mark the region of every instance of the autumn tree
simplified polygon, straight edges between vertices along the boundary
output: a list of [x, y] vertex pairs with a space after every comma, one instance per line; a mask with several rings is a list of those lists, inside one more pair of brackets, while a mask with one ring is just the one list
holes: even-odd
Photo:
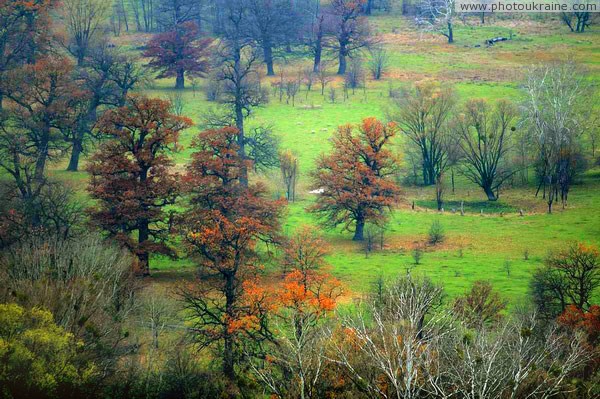
[[106, 21], [111, 10], [111, 3], [101, 0], [63, 0], [62, 7], [65, 22], [65, 26], [68, 34], [67, 42], [65, 44], [66, 49], [76, 58], [78, 65], [82, 65], [87, 55], [90, 48], [99, 38], [104, 32], [102, 28]]
[[208, 71], [209, 67], [207, 50], [213, 40], [207, 38], [203, 39], [198, 38], [199, 33], [195, 22], [186, 22], [176, 26], [171, 30], [167, 32], [157, 34], [150, 40], [143, 55], [151, 59], [148, 65], [153, 69], [159, 72], [158, 78], [163, 78], [176, 77], [176, 89], [185, 89], [185, 76], [192, 77], [198, 77], [203, 76]]
[[329, 155], [323, 155], [317, 160], [316, 171], [312, 173], [314, 187], [323, 191], [319, 196], [315, 205], [310, 210], [320, 216], [325, 225], [333, 227], [340, 225], [347, 229], [354, 227], [354, 240], [362, 241], [365, 222], [378, 223], [386, 220], [386, 210], [390, 210], [398, 198], [399, 188], [391, 178], [395, 167], [395, 158], [387, 146], [398, 130], [393, 123], [385, 124], [373, 118], [366, 118], [357, 126], [346, 125], [340, 126], [333, 140], [334, 151]]
[[[76, 119], [76, 108], [86, 96], [85, 92], [79, 89], [78, 84], [73, 78], [72, 66], [67, 60], [59, 58], [46, 58], [10, 71], [5, 86], [8, 99], [5, 111], [0, 120], [0, 167], [10, 176], [12, 192], [6, 194], [6, 201], [14, 195], [19, 198], [11, 209], [15, 212], [23, 226], [39, 228], [44, 224], [44, 198], [51, 192], [45, 172], [48, 161], [60, 158], [65, 146], [62, 134], [71, 129]], [[17, 219], [12, 218], [12, 225]]]
[[452, 89], [430, 81], [416, 83], [411, 90], [403, 93], [395, 100], [395, 104], [390, 113], [390, 118], [398, 123], [401, 131], [418, 150], [421, 156], [421, 167], [424, 185], [433, 185], [449, 166], [450, 155], [453, 139], [450, 133], [448, 123], [455, 104], [456, 95]]
[[494, 291], [492, 286], [489, 282], [483, 281], [475, 281], [472, 286], [469, 292], [464, 295], [457, 298], [454, 302], [453, 310], [465, 323], [467, 326], [476, 328], [496, 322], [501, 319], [501, 312], [506, 308], [507, 302], [501, 298], [498, 292]]
[[49, 14], [51, 7], [51, 1], [47, 0], [27, 1], [4, 1], [0, 3], [0, 39], [0, 111], [2, 107], [2, 100], [7, 89], [6, 84], [10, 82], [5, 74], [11, 70], [17, 68], [26, 63], [34, 63], [37, 56], [46, 49], [48, 41], [48, 33], [50, 21]]
[[511, 148], [512, 140], [517, 113], [515, 108], [510, 102], [502, 100], [491, 106], [484, 100], [470, 100], [465, 105], [464, 112], [459, 115], [455, 122], [456, 133], [458, 137], [463, 158], [463, 172], [466, 177], [483, 189], [489, 201], [497, 201], [499, 189], [516, 171], [509, 166], [507, 156]]
[[[165, 242], [169, 227], [169, 216], [164, 207], [174, 203], [179, 191], [177, 177], [170, 169], [172, 162], [168, 156], [181, 130], [191, 126], [191, 120], [170, 114], [170, 104], [166, 101], [139, 96], [131, 96], [124, 107], [107, 111], [99, 121], [97, 129], [106, 139], [92, 158], [88, 167], [91, 177], [89, 191], [92, 197], [98, 200], [98, 205], [89, 211], [94, 223], [120, 242], [137, 256], [138, 268], [142, 275], [150, 275], [149, 257], [150, 253], [172, 254], [171, 250]], [[133, 232], [137, 232], [137, 238], [132, 237]]]
[[347, 61], [347, 57], [351, 56], [358, 51], [371, 45], [373, 40], [370, 35], [370, 31], [368, 23], [362, 13], [364, 0], [333, 0], [330, 5], [328, 23], [328, 30], [333, 39], [328, 44], [338, 55], [339, 64], [337, 74], [342, 75], [346, 74]]
[[189, 206], [182, 227], [182, 234], [190, 253], [199, 262], [201, 279], [197, 285], [181, 292], [193, 323], [192, 332], [197, 343], [202, 347], [221, 347], [222, 372], [233, 382], [235, 375], [235, 368], [244, 340], [259, 342], [270, 337], [270, 333], [265, 322], [267, 307], [266, 294], [256, 282], [256, 273], [259, 266], [257, 247], [258, 242], [276, 242], [282, 203], [265, 199], [265, 189], [261, 184], [244, 185], [242, 164], [248, 162], [240, 156], [237, 141], [238, 131], [231, 126], [217, 130], [208, 130], [199, 134], [193, 145], [197, 150], [193, 155], [185, 179], [189, 192]]
[[325, 274], [312, 271], [303, 273], [297, 269], [285, 276], [284, 280], [274, 299], [276, 308], [272, 322], [279, 332], [275, 338], [277, 344], [267, 347], [267, 353], [260, 355], [260, 362], [251, 362], [251, 369], [268, 388], [271, 392], [281, 397], [289, 397], [308, 398], [319, 397], [319, 388], [326, 366], [327, 360], [325, 352], [327, 345], [328, 334], [324, 328], [329, 316], [336, 306], [336, 302], [342, 291], [339, 281]]
[[284, 253], [283, 262], [285, 273], [283, 279], [272, 299], [274, 305], [272, 313], [272, 323], [279, 333], [275, 338], [275, 343], [267, 347], [264, 352], [253, 354], [259, 359], [250, 363], [251, 369], [266, 385], [273, 393], [281, 397], [292, 397], [307, 398], [318, 397], [318, 386], [326, 366], [325, 350], [328, 337], [324, 328], [327, 324], [328, 317], [335, 307], [337, 300], [342, 293], [341, 283], [327, 273], [328, 266], [324, 258], [331, 249], [324, 240], [309, 227], [305, 226], [299, 229], [283, 246]]
[[599, 342], [600, 334], [600, 305], [591, 305], [587, 311], [583, 310], [574, 305], [569, 305], [565, 310], [558, 318], [557, 320], [560, 325], [564, 326], [573, 331], [583, 330], [586, 334], [590, 343], [594, 345]]
[[288, 273], [293, 270], [299, 270], [303, 275], [312, 271], [317, 271], [326, 268], [327, 264], [325, 257], [330, 253], [331, 249], [328, 243], [317, 233], [313, 227], [307, 226], [303, 226], [297, 230], [295, 234], [284, 244], [283, 249], [284, 254], [282, 262], [284, 272]]

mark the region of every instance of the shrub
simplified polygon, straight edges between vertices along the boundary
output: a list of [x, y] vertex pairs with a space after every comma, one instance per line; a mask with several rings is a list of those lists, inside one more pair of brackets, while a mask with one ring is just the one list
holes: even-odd
[[419, 265], [423, 255], [423, 250], [422, 248], [417, 246], [417, 247], [414, 248], [412, 252], [412, 255], [414, 262], [415, 265]]
[[94, 364], [83, 360], [78, 352], [83, 344], [72, 335], [54, 323], [52, 313], [38, 308], [27, 309], [13, 303], [0, 305], [0, 359], [2, 359], [2, 372], [0, 372], [1, 397], [14, 398], [48, 398], [71, 397], [90, 397], [89, 394], [84, 395], [86, 385], [90, 384], [96, 375]]
[[444, 241], [445, 237], [444, 229], [439, 221], [439, 220], [435, 220], [432, 224], [429, 231], [429, 242], [431, 245], [435, 245]]

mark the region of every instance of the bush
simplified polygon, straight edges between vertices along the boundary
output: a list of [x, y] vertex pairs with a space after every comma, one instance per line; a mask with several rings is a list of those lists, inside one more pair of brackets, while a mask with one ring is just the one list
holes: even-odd
[[76, 340], [74, 336], [55, 324], [51, 312], [37, 308], [27, 309], [15, 304], [0, 304], [0, 357], [2, 364], [0, 375], [0, 396], [10, 398], [52, 398], [75, 397], [91, 397], [85, 388], [90, 385], [95, 378], [97, 372], [94, 364], [82, 359], [79, 353], [82, 342]]
[[429, 234], [429, 242], [431, 245], [435, 245], [439, 243], [442, 243], [445, 239], [445, 235], [444, 230], [439, 220], [435, 220], [432, 224], [429, 231], [428, 236]]
[[419, 265], [421, 261], [423, 254], [423, 249], [420, 247], [415, 247], [413, 251], [412, 250], [412, 255], [414, 262], [415, 265]]

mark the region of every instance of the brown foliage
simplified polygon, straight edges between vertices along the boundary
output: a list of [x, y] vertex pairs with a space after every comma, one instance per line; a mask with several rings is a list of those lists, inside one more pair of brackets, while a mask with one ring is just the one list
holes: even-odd
[[194, 22], [186, 22], [177, 25], [170, 31], [162, 33], [156, 34], [148, 44], [143, 56], [151, 58], [149, 66], [160, 72], [158, 78], [176, 77], [176, 89], [184, 89], [184, 74], [193, 77], [198, 77], [203, 76], [209, 70], [209, 63], [207, 57], [207, 50], [213, 39], [198, 39], [198, 28]]
[[483, 281], [475, 281], [470, 291], [463, 296], [456, 299], [454, 303], [454, 312], [460, 316], [469, 327], [481, 327], [487, 324], [499, 321], [502, 318], [501, 313], [506, 307], [507, 301], [502, 299], [498, 292], [494, 291], [492, 286], [489, 282]]
[[[164, 241], [168, 228], [166, 224], [168, 217], [164, 209], [167, 205], [173, 204], [179, 192], [177, 176], [170, 171], [172, 162], [167, 155], [176, 141], [179, 132], [192, 124], [189, 119], [170, 114], [170, 105], [167, 101], [132, 95], [125, 106], [105, 113], [98, 124], [98, 131], [109, 138], [92, 157], [88, 170], [91, 174], [89, 190], [93, 198], [99, 200], [98, 206], [90, 211], [93, 222], [118, 240], [137, 255], [142, 274], [149, 274], [149, 253], [171, 254], [171, 251]], [[135, 231], [139, 233], [136, 241], [131, 234]]]
[[314, 185], [324, 190], [311, 210], [322, 217], [326, 225], [333, 226], [342, 225], [348, 229], [355, 223], [354, 240], [362, 240], [365, 221], [377, 224], [386, 220], [386, 210], [391, 208], [397, 201], [399, 194], [399, 188], [391, 179], [395, 166], [395, 157], [386, 147], [391, 138], [395, 136], [397, 129], [394, 124], [384, 124], [374, 118], [366, 118], [358, 127], [358, 134], [353, 126], [349, 125], [340, 126], [333, 140], [334, 150], [329, 156], [322, 155], [317, 161], [317, 170], [313, 173]]

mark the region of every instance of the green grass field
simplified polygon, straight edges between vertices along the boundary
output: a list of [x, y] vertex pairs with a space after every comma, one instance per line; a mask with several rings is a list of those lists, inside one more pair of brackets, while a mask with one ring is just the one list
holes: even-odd
[[[488, 280], [514, 305], [526, 296], [530, 273], [540, 264], [547, 253], [574, 240], [600, 245], [600, 170], [594, 169], [585, 174], [571, 191], [568, 209], [562, 210], [557, 204], [555, 214], [547, 215], [544, 200], [534, 197], [535, 187], [506, 188], [497, 203], [488, 203], [478, 188], [458, 176], [456, 192], [447, 194], [445, 212], [436, 212], [433, 188], [403, 187], [403, 200], [392, 216], [385, 237], [385, 247], [366, 256], [360, 245], [352, 242], [350, 233], [333, 230], [322, 231], [334, 249], [329, 258], [333, 273], [345, 283], [349, 293], [357, 295], [365, 291], [378, 275], [393, 276], [411, 270], [444, 284], [449, 296], [463, 293], [474, 280]], [[315, 197], [308, 193], [309, 175], [317, 155], [330, 149], [329, 138], [338, 125], [358, 122], [369, 115], [383, 119], [390, 104], [389, 88], [407, 87], [417, 80], [432, 79], [454, 85], [460, 102], [471, 98], [508, 99], [518, 102], [521, 95], [519, 84], [524, 68], [534, 63], [573, 59], [586, 66], [594, 83], [600, 81], [600, 34], [595, 26], [586, 34], [573, 34], [557, 20], [489, 21], [482, 26], [472, 20], [469, 26], [457, 25], [455, 32], [456, 44], [448, 45], [441, 36], [423, 35], [413, 30], [408, 20], [395, 16], [375, 16], [370, 19], [390, 55], [390, 66], [382, 81], [369, 81], [365, 90], [359, 89], [344, 102], [339, 80], [331, 84], [338, 87], [338, 99], [334, 104], [315, 87], [309, 94], [302, 87], [294, 107], [271, 96], [270, 103], [258, 109], [248, 121], [248, 125], [271, 124], [280, 139], [282, 148], [294, 151], [298, 156], [302, 175], [299, 187], [299, 200], [288, 207], [284, 230], [289, 235], [299, 226], [307, 224], [319, 229], [317, 222], [306, 210]], [[444, 243], [434, 247], [427, 247], [420, 265], [415, 265], [412, 256], [413, 248], [426, 242], [428, 229], [436, 218], [443, 226], [447, 237]], [[184, 93], [184, 114], [199, 122], [203, 113], [216, 104], [207, 102], [202, 91], [188, 89]], [[154, 258], [156, 282], [163, 276], [186, 276], [185, 269], [194, 265], [191, 261]], [[180, 144], [185, 148], [175, 155], [177, 165], [188, 162], [191, 151], [189, 144], [199, 128], [194, 126], [182, 136]], [[162, 97], [172, 95], [173, 81], [162, 79], [146, 90], [146, 95]], [[62, 172], [63, 164], [55, 166], [53, 174], [61, 180], [73, 180], [78, 189], [84, 186], [87, 174]], [[277, 68], [285, 67], [290, 73], [308, 62], [297, 53], [285, 59], [278, 59]], [[280, 189], [277, 170], [253, 178], [268, 181], [275, 196]], [[483, 40], [501, 35], [514, 37], [487, 49]], [[462, 200], [467, 214], [453, 213]], [[402, 154], [404, 146], [402, 138], [397, 138], [397, 151]], [[526, 213], [522, 218], [518, 213], [520, 208]], [[523, 259], [527, 250], [530, 259]], [[409, 207], [414, 200], [416, 209]]]

